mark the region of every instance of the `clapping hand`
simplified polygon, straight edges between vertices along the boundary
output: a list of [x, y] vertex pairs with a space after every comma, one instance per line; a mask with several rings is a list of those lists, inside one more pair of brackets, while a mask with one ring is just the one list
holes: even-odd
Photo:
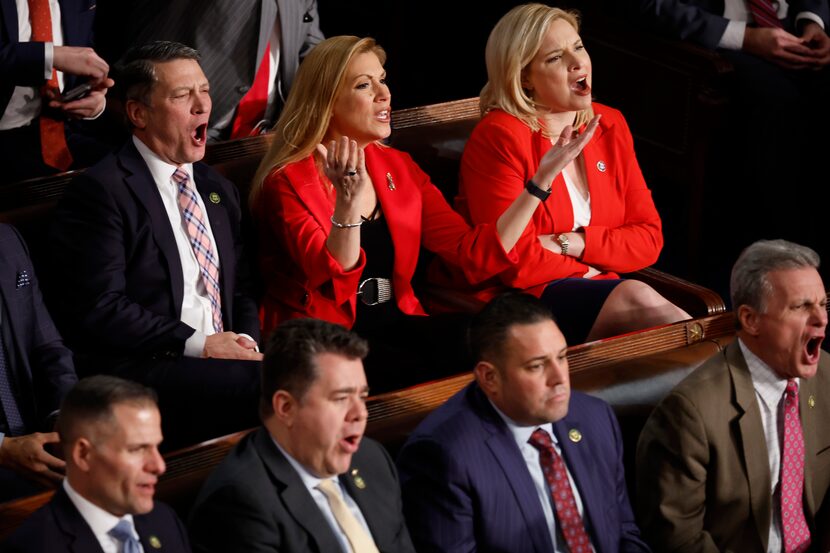
[[601, 116], [597, 113], [588, 124], [585, 130], [580, 135], [570, 124], [565, 127], [551, 149], [543, 156], [533, 180], [537, 185], [544, 189], [549, 188], [556, 176], [580, 154], [592, 137], [597, 127]]
[[324, 173], [334, 187], [337, 193], [337, 203], [346, 206], [358, 206], [358, 199], [361, 193], [371, 186], [370, 180], [366, 171], [364, 150], [358, 147], [357, 142], [344, 136], [337, 141], [331, 140], [327, 147], [321, 144], [317, 146], [317, 150], [323, 160]]

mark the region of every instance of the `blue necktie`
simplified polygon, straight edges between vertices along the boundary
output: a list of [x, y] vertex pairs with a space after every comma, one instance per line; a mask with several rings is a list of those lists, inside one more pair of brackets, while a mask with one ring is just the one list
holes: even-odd
[[135, 538], [132, 530], [132, 526], [128, 520], [122, 519], [107, 533], [123, 544], [123, 553], [140, 553], [141, 549], [139, 541]]
[[25, 426], [12, 388], [10, 370], [6, 358], [6, 350], [4, 342], [0, 336], [0, 401], [7, 423], [10, 436], [17, 436], [25, 434]]

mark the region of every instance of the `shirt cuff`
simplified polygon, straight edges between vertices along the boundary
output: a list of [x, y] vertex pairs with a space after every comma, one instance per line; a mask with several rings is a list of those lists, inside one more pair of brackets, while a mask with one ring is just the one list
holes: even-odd
[[54, 44], [51, 42], [44, 42], [44, 76], [45, 80], [51, 79], [54, 63]]
[[[252, 341], [256, 343], [256, 341], [249, 335], [245, 333], [237, 333], [239, 337], [240, 336], [244, 337], [247, 339]], [[255, 351], [258, 352], [260, 351], [257, 344], [256, 348], [255, 346]]]
[[742, 21], [730, 20], [718, 44], [719, 49], [720, 48], [731, 50], [741, 50], [742, 48], [746, 26], [746, 22]]
[[98, 113], [91, 117], [83, 118], [83, 120], [95, 120], [99, 118], [102, 115], [106, 108], [106, 98], [104, 98], [104, 104], [102, 108]]
[[184, 350], [184, 356], [200, 358], [204, 356], [204, 351], [206, 338], [205, 334], [197, 330], [186, 340]]
[[795, 19], [796, 29], [798, 29], [798, 23], [803, 20], [808, 20], [817, 23], [822, 29], [826, 29], [824, 23], [821, 17], [814, 13], [806, 11], [797, 13]]

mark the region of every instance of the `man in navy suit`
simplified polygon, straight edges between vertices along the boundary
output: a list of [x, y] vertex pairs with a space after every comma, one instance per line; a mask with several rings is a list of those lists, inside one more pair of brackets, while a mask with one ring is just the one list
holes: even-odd
[[110, 551], [139, 552], [139, 543], [145, 551], [189, 552], [190, 548], [183, 525], [171, 508], [154, 500], [155, 485], [167, 467], [157, 448], [162, 439], [159, 413], [153, 391], [137, 383], [109, 376], [95, 376], [81, 381], [66, 395], [58, 420], [58, 426], [66, 462], [66, 478], [49, 503], [30, 516], [5, 544], [4, 551], [35, 553], [79, 552], [92, 553]]
[[61, 400], [77, 380], [70, 351], [64, 345], [43, 302], [38, 282], [24, 242], [15, 229], [7, 225], [0, 225], [0, 383], [9, 387], [9, 395], [0, 395], [0, 502], [40, 491], [42, 485], [54, 487], [63, 479], [64, 462], [45, 449], [58, 441], [58, 435], [53, 430], [54, 420]]
[[641, 540], [628, 499], [622, 461], [622, 441], [617, 422], [609, 406], [602, 401], [570, 390], [566, 344], [548, 309], [531, 295], [512, 293], [495, 298], [472, 321], [469, 341], [476, 363], [475, 381], [427, 417], [408, 439], [398, 458], [407, 524], [418, 551], [569, 552], [592, 551], [599, 553], [650, 551]]
[[[0, 0], [0, 73], [3, 77], [0, 87], [0, 164], [4, 167], [0, 182], [13, 182], [20, 179], [53, 173], [68, 168], [51, 166], [42, 156], [40, 118], [44, 113], [56, 121], [67, 122], [65, 133], [71, 156], [67, 161], [81, 168], [103, 153], [104, 148], [83, 135], [80, 120], [98, 117], [104, 111], [106, 90], [114, 83], [108, 77], [109, 65], [92, 50], [92, 33], [96, 10], [95, 0]], [[68, 101], [42, 96], [41, 89], [54, 75], [63, 93], [87, 81], [93, 86], [91, 92], [84, 98]], [[52, 24], [47, 41], [37, 33], [43, 31], [34, 25], [31, 11], [33, 6], [37, 9], [47, 8]]]
[[158, 390], [167, 440], [178, 446], [256, 425], [260, 354], [256, 345], [260, 332], [256, 303], [248, 290], [240, 227], [241, 211], [238, 191], [232, 183], [202, 163], [211, 104], [208, 81], [200, 68], [197, 51], [177, 43], [157, 42], [137, 48], [129, 54], [119, 78], [133, 135], [119, 151], [104, 158], [71, 184], [56, 211], [50, 242], [53, 247], [51, 273], [58, 326], [75, 353], [78, 374], [108, 373], [140, 381]]

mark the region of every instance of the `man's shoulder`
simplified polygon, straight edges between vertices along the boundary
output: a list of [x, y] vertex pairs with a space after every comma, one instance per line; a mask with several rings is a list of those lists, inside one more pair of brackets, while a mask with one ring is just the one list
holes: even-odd
[[234, 487], [242, 487], [255, 486], [266, 477], [261, 443], [262, 438], [257, 436], [265, 430], [260, 428], [244, 436], [228, 453], [209, 476], [203, 487], [203, 491], [229, 486]]
[[428, 439], [451, 446], [460, 442], [459, 437], [468, 434], [481, 432], [481, 425], [487, 415], [484, 411], [487, 406], [483, 404], [488, 400], [475, 383], [471, 383], [451, 397], [442, 405], [429, 414], [417, 427], [412, 434], [411, 439]]

